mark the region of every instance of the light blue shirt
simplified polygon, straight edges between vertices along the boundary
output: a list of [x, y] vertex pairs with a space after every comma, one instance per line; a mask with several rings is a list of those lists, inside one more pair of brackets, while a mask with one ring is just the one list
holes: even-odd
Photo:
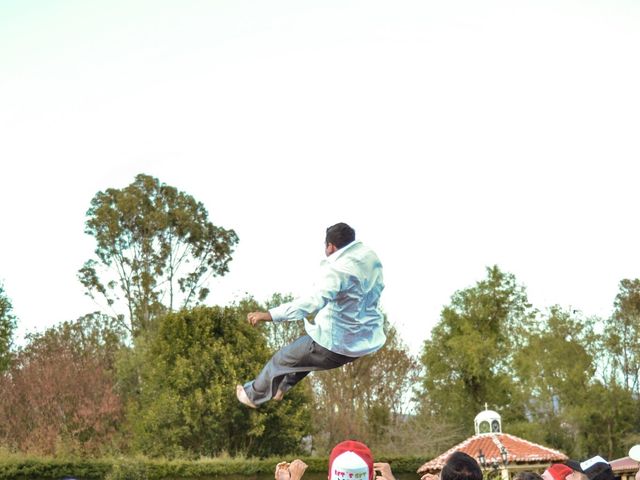
[[[384, 287], [381, 262], [373, 251], [357, 240], [338, 250], [322, 261], [320, 268], [320, 277], [316, 282], [311, 293], [297, 298], [293, 301], [269, 310], [274, 322], [301, 320], [305, 319], [305, 330], [316, 343], [333, 352], [353, 357], [358, 357], [374, 352], [383, 346], [386, 340], [383, 328], [383, 316], [378, 306], [381, 293]], [[306, 317], [314, 312], [318, 312], [313, 322], [309, 322]]]

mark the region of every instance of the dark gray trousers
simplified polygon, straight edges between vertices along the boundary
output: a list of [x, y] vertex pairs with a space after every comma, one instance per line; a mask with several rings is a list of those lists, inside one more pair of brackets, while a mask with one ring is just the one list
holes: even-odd
[[335, 353], [319, 345], [308, 335], [304, 335], [277, 352], [265, 366], [255, 380], [245, 383], [244, 388], [248, 397], [256, 406], [268, 401], [275, 395], [278, 389], [285, 393], [312, 371], [334, 369], [355, 360], [359, 357], [351, 357]]

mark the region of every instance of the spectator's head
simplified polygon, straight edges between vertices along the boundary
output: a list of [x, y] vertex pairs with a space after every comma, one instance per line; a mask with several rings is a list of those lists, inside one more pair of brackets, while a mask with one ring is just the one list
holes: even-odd
[[[632, 447], [629, 452], [628, 455], [631, 459], [637, 461], [635, 462], [640, 462], [640, 444]], [[635, 480], [640, 480], [640, 467], [637, 473], [636, 472]]]
[[331, 452], [329, 459], [329, 463], [328, 480], [373, 480], [374, 476], [373, 461], [373, 457], [371, 451], [365, 444], [355, 441], [349, 440], [340, 443], [335, 446]]
[[440, 475], [440, 480], [483, 480], [483, 475], [479, 465], [474, 458], [462, 452], [454, 452], [447, 460]]
[[327, 249], [332, 244], [336, 250], [342, 248], [355, 240], [355, 230], [345, 223], [338, 223], [326, 229], [325, 245]]
[[615, 476], [609, 463], [605, 459], [600, 456], [595, 456], [587, 460], [580, 462], [573, 460], [569, 460], [564, 463], [574, 471], [568, 478], [568, 480], [615, 480]]
[[513, 480], [543, 480], [543, 478], [540, 474], [533, 472], [528, 471], [524, 471], [522, 472], [518, 472], [513, 478]]
[[545, 480], [564, 480], [573, 473], [572, 469], [566, 465], [557, 463], [559, 464], [553, 464], [543, 472], [542, 477]]

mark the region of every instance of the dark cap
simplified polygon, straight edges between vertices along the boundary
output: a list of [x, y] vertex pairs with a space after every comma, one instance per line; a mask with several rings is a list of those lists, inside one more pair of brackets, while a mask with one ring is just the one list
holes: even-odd
[[579, 462], [575, 460], [569, 460], [564, 463], [575, 471], [583, 473], [587, 476], [589, 480], [616, 480], [610, 464], [605, 459], [600, 456], [595, 456], [582, 462]]

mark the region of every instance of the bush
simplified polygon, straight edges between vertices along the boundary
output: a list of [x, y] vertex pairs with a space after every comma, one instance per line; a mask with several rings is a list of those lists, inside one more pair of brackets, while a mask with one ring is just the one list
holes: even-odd
[[199, 307], [172, 313], [158, 319], [157, 329], [146, 338], [141, 354], [139, 367], [140, 393], [129, 405], [128, 414], [135, 451], [153, 457], [177, 458], [211, 456], [219, 455], [225, 451], [234, 455], [243, 454], [266, 457], [299, 450], [301, 439], [310, 432], [310, 409], [302, 388], [291, 391], [284, 402], [271, 402], [258, 411], [251, 411], [238, 402], [235, 396], [235, 385], [254, 378], [271, 355], [265, 340], [258, 329], [252, 328], [237, 308]]
[[[0, 480], [59, 480], [65, 478], [72, 478], [84, 480], [150, 480], [173, 479], [195, 479], [231, 477], [235, 480], [239, 477], [272, 476], [275, 465], [284, 458], [256, 459], [203, 459], [195, 461], [179, 460], [154, 460], [143, 457], [137, 458], [89, 460], [65, 460], [12, 456], [0, 460]], [[395, 474], [410, 474], [416, 476], [416, 470], [428, 459], [416, 457], [387, 457], [378, 460], [390, 463]], [[302, 457], [303, 461], [309, 465], [307, 472], [312, 473], [323, 474], [327, 471], [328, 457]], [[285, 460], [293, 460], [292, 456]]]
[[114, 353], [121, 348], [119, 334], [103, 317], [86, 316], [74, 322], [66, 322], [43, 333], [28, 335], [29, 344], [18, 351], [9, 369], [0, 375], [0, 416], [3, 420], [0, 424], [0, 443], [18, 451], [42, 455], [57, 455], [71, 453], [82, 455], [98, 455], [103, 453], [103, 448], [112, 442], [124, 412], [121, 400], [116, 391], [112, 370]]

